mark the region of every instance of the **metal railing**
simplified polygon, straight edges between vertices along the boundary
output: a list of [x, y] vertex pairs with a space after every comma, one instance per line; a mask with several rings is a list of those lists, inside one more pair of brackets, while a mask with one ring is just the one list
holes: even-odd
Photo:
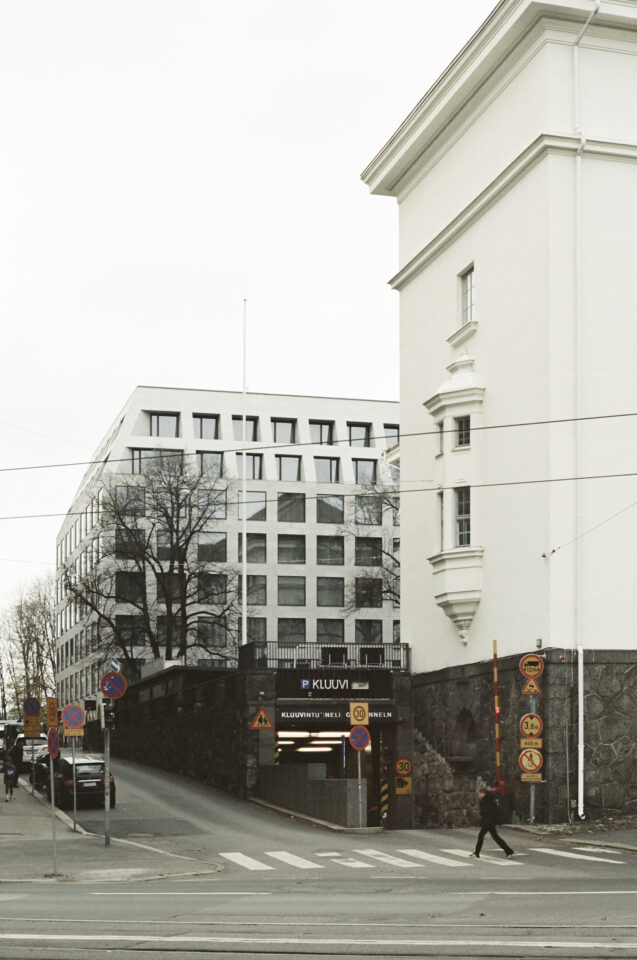
[[410, 668], [410, 651], [408, 645], [403, 643], [381, 644], [354, 644], [330, 645], [318, 643], [288, 644], [267, 641], [249, 643], [239, 648], [239, 669], [305, 669], [328, 668], [335, 670], [357, 668], [393, 670], [399, 672], [408, 672]]

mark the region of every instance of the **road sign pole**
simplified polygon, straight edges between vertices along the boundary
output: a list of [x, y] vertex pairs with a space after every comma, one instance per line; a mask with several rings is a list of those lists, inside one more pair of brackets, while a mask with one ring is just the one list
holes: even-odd
[[54, 762], [53, 757], [50, 753], [49, 759], [50, 765], [50, 772], [49, 770], [50, 780], [51, 810], [52, 822], [52, 839], [53, 861], [53, 875], [57, 876], [56, 857], [56, 827], [55, 802]]
[[[535, 822], [535, 792], [536, 786], [534, 782], [530, 782], [529, 803], [529, 821], [532, 826]], [[536, 699], [535, 695], [531, 695], [529, 701], [531, 713], [536, 713]]]
[[105, 726], [104, 735], [104, 798], [105, 820], [105, 846], [110, 846], [110, 729]]
[[76, 779], [75, 749], [75, 736], [72, 739], [72, 754], [73, 776], [73, 831], [77, 831], [77, 802]]
[[362, 786], [361, 759], [361, 751], [357, 749], [357, 759], [358, 781], [358, 794], [359, 816], [359, 827], [364, 827], [363, 818]]

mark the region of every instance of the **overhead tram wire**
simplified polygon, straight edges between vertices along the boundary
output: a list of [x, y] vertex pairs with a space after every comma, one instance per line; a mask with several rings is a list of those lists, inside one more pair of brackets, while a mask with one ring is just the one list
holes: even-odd
[[[255, 443], [249, 447], [235, 447], [225, 450], [187, 452], [179, 449], [169, 448], [162, 450], [153, 447], [137, 448], [152, 452], [151, 456], [145, 457], [144, 461], [163, 458], [167, 454], [179, 454], [183, 457], [192, 457], [201, 452], [232, 453], [251, 453], [269, 450], [300, 449], [307, 447], [329, 447], [343, 444], [363, 450], [367, 448], [353, 444], [348, 438], [335, 439], [329, 444], [312, 441], [301, 443]], [[637, 412], [625, 412], [621, 413], [514, 422], [470, 427], [472, 433], [527, 427], [553, 425], [627, 418], [637, 416]], [[16, 467], [0, 467], [0, 473], [16, 472], [82, 466], [87, 467], [110, 463], [130, 463], [130, 456], [116, 458], [107, 457], [94, 460], [15, 466]], [[437, 437], [441, 434], [456, 433], [456, 429], [452, 427], [442, 430], [438, 429], [400, 433], [398, 442], [413, 437]], [[370, 440], [386, 439], [390, 434], [370, 435]]]

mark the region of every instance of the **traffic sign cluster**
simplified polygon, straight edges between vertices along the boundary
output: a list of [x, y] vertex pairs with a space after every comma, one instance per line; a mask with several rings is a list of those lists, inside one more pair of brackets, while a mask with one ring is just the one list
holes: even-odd
[[[527, 782], [537, 782], [542, 780], [541, 770], [543, 765], [543, 756], [542, 752], [543, 742], [541, 735], [543, 731], [543, 720], [536, 712], [528, 712], [520, 720], [519, 727], [521, 736], [519, 743], [521, 752], [519, 756], [519, 765], [522, 771], [521, 780]], [[532, 697], [531, 704], [533, 709], [535, 695], [540, 694], [541, 690], [537, 678], [542, 675], [544, 668], [544, 659], [536, 654], [527, 654], [520, 659], [519, 668], [526, 681], [521, 692]]]

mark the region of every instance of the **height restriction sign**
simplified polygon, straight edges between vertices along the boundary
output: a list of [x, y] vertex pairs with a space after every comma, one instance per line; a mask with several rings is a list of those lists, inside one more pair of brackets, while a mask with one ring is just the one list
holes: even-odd
[[539, 737], [543, 729], [543, 721], [536, 713], [529, 713], [522, 717], [519, 725], [520, 731], [524, 737]]

